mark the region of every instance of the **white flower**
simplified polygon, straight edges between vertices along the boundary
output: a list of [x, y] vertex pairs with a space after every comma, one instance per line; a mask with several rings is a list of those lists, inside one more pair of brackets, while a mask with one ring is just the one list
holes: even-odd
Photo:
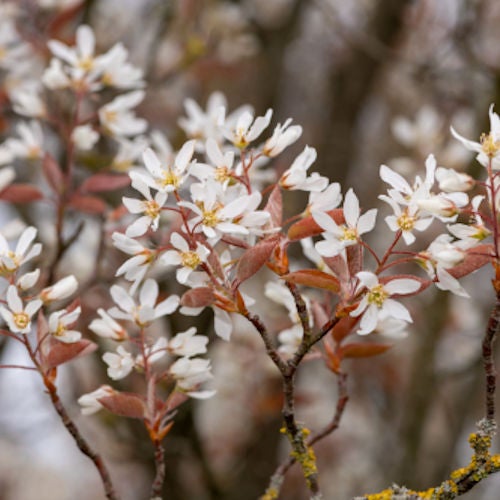
[[145, 95], [144, 91], [139, 90], [120, 95], [107, 104], [101, 107], [98, 112], [100, 122], [104, 128], [114, 136], [131, 136], [143, 133], [147, 128], [147, 124], [146, 120], [136, 117], [132, 109], [142, 101]]
[[93, 392], [82, 395], [78, 400], [78, 402], [82, 407], [81, 411], [83, 415], [88, 415], [93, 414], [101, 410], [103, 407], [99, 400], [101, 398], [113, 395], [115, 392], [109, 385], [104, 385], [99, 388]]
[[139, 136], [130, 140], [126, 138], [120, 137], [117, 138], [118, 149], [111, 163], [111, 169], [122, 172], [128, 172], [131, 168], [139, 166], [137, 162], [141, 157], [148, 144], [147, 139], [143, 136]]
[[[165, 356], [167, 351], [167, 339], [164, 337], [160, 337], [153, 345], [145, 348], [145, 356], [147, 360], [149, 365], [154, 364]], [[142, 355], [138, 355], [135, 361], [136, 365], [139, 366], [144, 367], [144, 358]]]
[[63, 278], [53, 285], [46, 288], [41, 291], [40, 295], [40, 299], [46, 304], [47, 304], [56, 300], [61, 300], [70, 297], [76, 291], [78, 287], [78, 283], [76, 279], [73, 275]]
[[135, 178], [132, 183], [132, 187], [138, 191], [144, 196], [145, 200], [142, 200], [126, 197], [121, 198], [123, 203], [130, 213], [135, 214], [144, 214], [133, 222], [126, 230], [126, 236], [133, 238], [144, 235], [150, 227], [155, 232], [158, 228], [162, 209], [167, 200], [167, 193], [159, 191], [152, 197], [149, 188], [143, 180], [139, 178]]
[[104, 354], [102, 358], [108, 366], [107, 372], [109, 377], [116, 381], [125, 377], [133, 370], [135, 363], [131, 353], [125, 350], [124, 346], [119, 346], [116, 351], [117, 354], [108, 352]]
[[342, 200], [341, 189], [340, 184], [336, 182], [329, 184], [323, 191], [310, 191], [306, 213], [319, 212], [326, 212], [332, 210], [338, 206]]
[[99, 139], [99, 134], [93, 129], [91, 125], [83, 125], [75, 127], [72, 133], [71, 138], [76, 147], [81, 150], [90, 150], [95, 144]]
[[255, 118], [251, 112], [245, 111], [238, 117], [234, 125], [229, 125], [227, 122], [221, 129], [224, 136], [237, 147], [243, 149], [247, 147], [250, 143], [259, 137], [264, 130], [269, 124], [273, 113], [271, 109], [268, 109], [265, 115]]
[[19, 135], [19, 138], [9, 138], [5, 143], [5, 145], [15, 157], [30, 159], [32, 160], [42, 158], [44, 150], [43, 148], [44, 140], [42, 128], [38, 121], [33, 120], [28, 123], [24, 122], [19, 123], [16, 127], [16, 130]]
[[492, 104], [489, 109], [490, 127], [490, 132], [487, 134], [482, 134], [479, 142], [470, 141], [457, 133], [453, 127], [451, 127], [452, 135], [462, 143], [466, 149], [473, 151], [478, 153], [476, 157], [477, 161], [486, 167], [491, 159], [492, 168], [496, 170], [500, 169], [500, 117], [493, 110], [494, 105]]
[[118, 269], [115, 275], [118, 276], [124, 275], [125, 279], [133, 282], [131, 293], [134, 293], [136, 288], [143, 279], [149, 267], [155, 261], [155, 252], [147, 248], [137, 241], [121, 233], [114, 232], [112, 236], [113, 243], [118, 249], [132, 257], [124, 262]]
[[178, 389], [188, 394], [189, 396], [202, 399], [210, 397], [216, 392], [213, 391], [197, 391], [197, 388], [203, 383], [213, 378], [211, 372], [210, 361], [205, 359], [196, 358], [194, 359], [184, 357], [179, 359], [169, 367], [169, 371], [172, 377], [176, 380]]
[[43, 246], [39, 243], [32, 245], [37, 233], [37, 229], [31, 226], [25, 229], [21, 235], [14, 251], [10, 250], [9, 244], [3, 235], [0, 232], [0, 276], [9, 276], [17, 271], [19, 267], [40, 254]]
[[121, 43], [117, 43], [106, 53], [99, 57], [99, 64], [102, 69], [102, 73], [100, 77], [102, 83], [107, 86], [123, 89], [127, 89], [141, 87], [144, 85], [143, 78], [143, 73], [141, 69], [134, 66], [127, 61], [128, 53], [127, 49]]
[[414, 230], [423, 231], [429, 227], [433, 220], [432, 216], [423, 217], [419, 212], [417, 204], [411, 204], [407, 206], [402, 210], [399, 204], [389, 196], [382, 195], [378, 197], [389, 204], [394, 209], [394, 215], [390, 215], [385, 218], [385, 220], [390, 229], [395, 232], [400, 230], [405, 243], [408, 245], [412, 244], [416, 238], [413, 233]]
[[425, 199], [421, 199], [416, 202], [419, 208], [428, 212], [444, 221], [453, 220], [458, 216], [460, 207], [463, 207], [468, 204], [469, 199], [466, 193], [456, 192], [454, 193], [440, 193], [437, 195], [432, 195]]
[[377, 276], [370, 272], [362, 271], [356, 274], [360, 282], [356, 291], [367, 289], [356, 309], [351, 312], [351, 316], [356, 317], [362, 315], [360, 326], [357, 333], [361, 335], [369, 334], [375, 330], [379, 321], [389, 318], [393, 318], [411, 323], [412, 320], [408, 311], [404, 306], [390, 297], [395, 294], [402, 295], [409, 294], [417, 291], [420, 287], [420, 281], [409, 279], [394, 279], [384, 284], [380, 283]]
[[256, 210], [261, 201], [261, 192], [254, 192], [249, 195], [243, 195], [226, 204], [220, 196], [222, 188], [219, 184], [209, 179], [205, 184], [192, 184], [191, 189], [192, 198], [196, 203], [186, 202], [180, 202], [179, 205], [190, 208], [196, 216], [189, 221], [191, 229], [196, 232], [203, 231], [208, 238], [214, 238], [220, 233], [249, 234], [251, 228], [261, 227], [269, 220], [270, 214], [264, 211]]
[[196, 246], [190, 247], [189, 243], [178, 233], [174, 232], [171, 236], [170, 241], [174, 249], [165, 251], [160, 258], [161, 263], [168, 266], [182, 266], [176, 272], [176, 276], [179, 283], [184, 284], [186, 283], [192, 271], [198, 267], [199, 265], [207, 260], [210, 250], [200, 243], [196, 241]]
[[194, 326], [183, 332], [176, 334], [168, 343], [168, 351], [178, 356], [189, 358], [197, 355], [206, 353], [207, 349], [208, 337], [201, 335], [196, 335], [196, 329]]
[[127, 339], [128, 335], [125, 329], [116, 321], [103, 309], [99, 308], [97, 311], [100, 317], [93, 320], [89, 325], [89, 329], [99, 336], [105, 338], [109, 338], [113, 340], [121, 341]]
[[473, 178], [467, 174], [457, 172], [453, 169], [447, 169], [442, 167], [438, 167], [435, 173], [435, 177], [439, 184], [439, 189], [445, 192], [467, 191], [473, 188], [475, 184], [475, 182]]
[[437, 279], [436, 286], [441, 289], [450, 291], [457, 295], [465, 297], [469, 296], [460, 284], [447, 270], [462, 262], [465, 258], [466, 254], [461, 245], [468, 246], [462, 241], [453, 242], [451, 236], [447, 234], [442, 234], [437, 237], [429, 246], [425, 252], [421, 252], [421, 258], [418, 262], [423, 266], [431, 278]]
[[44, 85], [48, 88], [53, 90], [66, 88], [71, 85], [71, 81], [67, 74], [65, 73], [63, 64], [60, 59], [53, 58], [50, 62], [49, 66], [44, 72], [42, 76], [42, 81]]
[[317, 192], [322, 191], [327, 187], [329, 183], [327, 178], [319, 175], [317, 172], [312, 173], [308, 178], [307, 171], [312, 164], [316, 159], [317, 155], [316, 151], [313, 147], [306, 146], [300, 155], [295, 159], [290, 168], [285, 171], [280, 178], [279, 183], [284, 189], [292, 190], [315, 191]]
[[159, 287], [156, 281], [152, 279], [147, 279], [141, 287], [139, 294], [139, 304], [137, 305], [132, 297], [121, 287], [117, 285], [112, 286], [110, 291], [113, 299], [119, 308], [113, 307], [109, 312], [114, 318], [128, 320], [135, 322], [139, 327], [143, 327], [162, 316], [170, 314], [176, 310], [179, 304], [180, 300], [178, 296], [172, 295], [156, 305], [156, 303], [159, 293]]
[[47, 112], [45, 104], [39, 96], [39, 87], [33, 85], [25, 84], [12, 90], [9, 96], [13, 104], [13, 108], [15, 112], [21, 115], [36, 118], [42, 118], [46, 116]]
[[0, 304], [0, 314], [6, 322], [11, 332], [25, 334], [30, 333], [32, 316], [38, 311], [43, 304], [41, 300], [37, 299], [30, 301], [24, 306], [22, 301], [18, 293], [17, 289], [14, 285], [10, 285], [7, 290], [6, 298], [8, 308], [7, 308]]
[[287, 119], [284, 124], [278, 124], [275, 128], [273, 134], [265, 143], [263, 147], [263, 154], [270, 157], [274, 157], [281, 153], [286, 148], [298, 140], [302, 133], [302, 127], [298, 125], [290, 125], [292, 121], [291, 119]]
[[73, 343], [79, 341], [81, 338], [81, 333], [75, 330], [69, 329], [77, 320], [81, 313], [81, 307], [77, 307], [73, 311], [69, 312], [65, 309], [51, 313], [48, 320], [49, 332], [58, 340], [65, 343]]
[[434, 155], [429, 155], [425, 161], [426, 175], [424, 180], [417, 176], [412, 186], [400, 175], [385, 165], [381, 165], [379, 174], [382, 180], [390, 185], [393, 188], [388, 190], [388, 195], [398, 203], [402, 205], [407, 205], [414, 204], [418, 201], [430, 197], [430, 190], [434, 183], [436, 166], [436, 161]]
[[172, 163], [163, 164], [153, 150], [149, 148], [143, 153], [143, 159], [147, 172], [142, 172], [134, 171], [130, 172], [131, 180], [140, 179], [150, 187], [168, 193], [178, 190], [182, 185], [189, 174], [188, 168], [194, 153], [195, 140], [190, 140], [185, 143], [175, 157]]
[[323, 234], [324, 240], [317, 243], [315, 247], [319, 254], [325, 257], [331, 257], [340, 254], [345, 247], [355, 245], [361, 235], [370, 231], [374, 228], [377, 211], [376, 209], [372, 209], [360, 216], [359, 200], [351, 188], [345, 196], [343, 207], [344, 216], [346, 224], [341, 225], [337, 225], [329, 215], [323, 212], [314, 212], [312, 215], [317, 224], [327, 232]]
[[40, 276], [40, 269], [36, 269], [33, 271], [25, 274], [18, 278], [16, 282], [16, 286], [20, 291], [24, 291], [28, 290], [34, 286], [38, 280]]

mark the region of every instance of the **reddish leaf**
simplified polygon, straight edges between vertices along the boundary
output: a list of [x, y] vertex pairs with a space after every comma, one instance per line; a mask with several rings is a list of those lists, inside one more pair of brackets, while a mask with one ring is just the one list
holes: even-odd
[[355, 276], [357, 272], [361, 271], [363, 268], [363, 248], [360, 244], [357, 244], [346, 247], [346, 251], [347, 263], [348, 267], [348, 271], [350, 276]]
[[279, 242], [279, 235], [274, 235], [269, 238], [263, 240], [253, 247], [245, 251], [240, 258], [236, 270], [236, 276], [232, 285], [234, 289], [238, 288], [240, 284], [254, 275], [264, 266], [271, 256], [275, 248]]
[[264, 208], [264, 211], [270, 213], [271, 225], [273, 227], [281, 227], [282, 224], [283, 210], [282, 193], [280, 188], [277, 184], [272, 191], [270, 195]]
[[126, 187], [130, 184], [130, 179], [128, 175], [124, 174], [95, 174], [85, 180], [80, 187], [80, 191], [85, 192], [101, 192], [112, 191]]
[[357, 323], [359, 319], [358, 317], [346, 316], [341, 318], [337, 324], [332, 328], [331, 334], [336, 342], [340, 342], [351, 333]]
[[387, 276], [379, 278], [380, 283], [385, 284], [396, 279], [409, 279], [414, 281], [418, 281], [420, 284], [420, 288], [416, 291], [409, 294], [394, 294], [390, 296], [394, 298], [400, 297], [404, 297], [416, 295], [422, 292], [432, 284], [432, 280], [427, 279], [412, 275], [400, 274], [395, 275]]
[[[293, 224], [288, 230], [287, 237], [292, 241], [294, 241], [321, 234], [324, 230], [315, 222], [312, 216], [308, 216]], [[327, 212], [332, 218], [339, 225], [344, 223], [343, 210], [341, 209], [335, 209]]]
[[74, 343], [65, 343], [51, 339], [52, 341], [49, 351], [46, 355], [46, 362], [45, 366], [49, 369], [55, 367], [79, 357], [89, 354], [97, 349], [97, 344], [85, 339], [79, 341]]
[[204, 307], [211, 305], [215, 301], [215, 297], [212, 289], [208, 287], [198, 287], [187, 291], [181, 298], [181, 305], [187, 307], [193, 308]]
[[140, 419], [144, 418], [145, 408], [143, 400], [137, 394], [115, 392], [114, 394], [97, 399], [106, 409], [115, 414], [121, 416]]
[[48, 183], [52, 188], [55, 192], [60, 193], [64, 190], [64, 176], [59, 165], [53, 157], [53, 156], [46, 152], [42, 164], [42, 169], [45, 177]]
[[45, 198], [44, 197], [43, 193], [35, 187], [31, 185], [27, 184], [14, 184], [7, 187], [0, 192], [0, 200], [7, 201], [13, 203], [27, 203], [41, 199]]
[[221, 239], [223, 242], [233, 246], [246, 249], [250, 246], [246, 241], [236, 237], [229, 235], [224, 235]]
[[316, 269], [312, 269], [308, 270], [301, 270], [289, 273], [283, 276], [282, 279], [289, 282], [306, 286], [328, 290], [335, 293], [339, 292], [340, 286], [338, 279], [331, 275]]
[[69, 204], [72, 208], [76, 209], [85, 213], [94, 214], [100, 214], [104, 213], [107, 207], [106, 203], [101, 199], [97, 197], [91, 196], [80, 195], [75, 193], [70, 199]]
[[452, 268], [446, 269], [447, 272], [457, 279], [467, 275], [479, 269], [492, 261], [492, 255], [494, 251], [493, 244], [482, 244], [470, 249], [469, 249], [464, 261]]
[[352, 343], [344, 345], [339, 348], [339, 353], [342, 358], [358, 358], [375, 356], [381, 354], [385, 352], [392, 347], [392, 344], [371, 343], [365, 342], [367, 343]]

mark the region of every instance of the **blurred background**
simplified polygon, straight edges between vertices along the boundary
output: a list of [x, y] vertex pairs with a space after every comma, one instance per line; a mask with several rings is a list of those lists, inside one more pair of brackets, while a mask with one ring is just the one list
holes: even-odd
[[[185, 138], [177, 124], [187, 96], [204, 106], [212, 91], [225, 93], [231, 110], [249, 102], [259, 114], [274, 108], [273, 124], [291, 117], [305, 129], [301, 139], [276, 161], [275, 168], [283, 171], [307, 143], [319, 150], [314, 169], [356, 191], [365, 209], [380, 205], [377, 196], [386, 189], [377, 175], [382, 162], [409, 178], [422, 171], [427, 154], [434, 153], [439, 165], [480, 176], [482, 172], [470, 155], [450, 137], [449, 127], [474, 140], [489, 129], [488, 106], [500, 102], [500, 3], [495, 0], [261, 0], [222, 1], [216, 0], [20, 0], [13, 2], [2, 1], [0, 7], [17, 6], [19, 34], [31, 43], [43, 44], [49, 37], [47, 28], [55, 22], [65, 23], [64, 35], [70, 40], [78, 23], [89, 23], [95, 31], [100, 52], [121, 40], [130, 51], [131, 61], [144, 70], [148, 94], [137, 112], [179, 146]], [[348, 365], [350, 400], [339, 429], [316, 446], [321, 482], [326, 500], [341, 500], [376, 491], [395, 483], [421, 490], [438, 484], [455, 468], [468, 464], [470, 451], [466, 440], [483, 411], [483, 379], [479, 347], [493, 297], [488, 268], [463, 281], [472, 298], [464, 299], [430, 289], [411, 305], [414, 322], [409, 336], [384, 355], [367, 361], [357, 360]], [[265, 356], [257, 334], [246, 323], [240, 323], [230, 343], [212, 340], [210, 350], [218, 395], [212, 400], [183, 405], [166, 442], [167, 472], [165, 500], [252, 500], [263, 493], [275, 468], [287, 456], [288, 447], [280, 432], [280, 382]], [[101, 487], [92, 466], [78, 454], [46, 400], [36, 376], [26, 372], [1, 370], [0, 379], [0, 500], [81, 500], [102, 498]], [[64, 399], [88, 438], [106, 457], [124, 500], [145, 499], [153, 473], [152, 450], [141, 424], [102, 412], [93, 417], [80, 418], [76, 399], [105, 381], [105, 367], [97, 357], [73, 362], [60, 374]], [[303, 367], [298, 380], [298, 416], [310, 429], [319, 429], [331, 419], [336, 405], [336, 379], [320, 362], [312, 362]], [[307, 499], [300, 470], [293, 468], [287, 476], [280, 499], [295, 500]], [[498, 499], [500, 476], [487, 479], [463, 498], [482, 500]], [[23, 354], [14, 344], [1, 340], [0, 363], [21, 362]], [[89, 310], [102, 304], [106, 290], [90, 290], [86, 299]], [[279, 329], [281, 306], [268, 306], [269, 323]], [[175, 332], [192, 324], [192, 318], [173, 317], [170, 329]], [[209, 315], [199, 318], [198, 329], [213, 337]], [[382, 246], [387, 233], [383, 231], [371, 243]], [[302, 209], [302, 200], [296, 198], [287, 210]], [[119, 381], [124, 391], [133, 380]]]

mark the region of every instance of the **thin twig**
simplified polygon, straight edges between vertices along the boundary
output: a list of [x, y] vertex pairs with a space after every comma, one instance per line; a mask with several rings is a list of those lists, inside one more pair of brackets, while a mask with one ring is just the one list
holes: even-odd
[[155, 453], [154, 455], [155, 459], [155, 469], [156, 471], [154, 480], [152, 484], [151, 491], [151, 500], [161, 499], [163, 486], [165, 479], [165, 468], [164, 449], [162, 445], [161, 440], [158, 439], [154, 441]]

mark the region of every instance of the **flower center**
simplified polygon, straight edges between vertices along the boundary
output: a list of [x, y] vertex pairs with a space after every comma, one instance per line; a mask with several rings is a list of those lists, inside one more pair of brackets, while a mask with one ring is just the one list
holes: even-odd
[[176, 175], [170, 168], [168, 169], [163, 171], [163, 176], [161, 180], [161, 185], [165, 187], [170, 186], [174, 187], [174, 190], [178, 188], [181, 182], [180, 176]]
[[93, 68], [94, 64], [94, 61], [92, 57], [87, 56], [87, 57], [82, 58], [78, 63], [78, 67], [83, 70], [85, 71], [89, 71]]
[[388, 298], [389, 294], [384, 288], [382, 284], [378, 284], [369, 290], [367, 297], [368, 303], [376, 305], [379, 308], [381, 308], [385, 300]]
[[223, 182], [230, 179], [231, 177], [230, 171], [229, 171], [228, 167], [224, 166], [220, 167], [217, 167], [215, 171], [215, 180], [219, 182]]
[[194, 269], [198, 266], [201, 261], [200, 257], [199, 256], [196, 252], [192, 251], [181, 252], [182, 265], [189, 268]]
[[480, 138], [480, 142], [482, 147], [483, 152], [490, 158], [493, 158], [499, 152], [500, 148], [500, 141], [496, 140], [491, 132], [488, 134], [482, 134]]
[[144, 201], [144, 204], [145, 208], [144, 213], [145, 215], [154, 220], [155, 219], [160, 216], [159, 215], [161, 210], [161, 208], [155, 200]]
[[346, 226], [343, 226], [342, 229], [343, 233], [341, 237], [340, 238], [341, 241], [356, 241], [357, 239], [357, 232], [355, 228], [350, 228]]
[[203, 210], [202, 216], [203, 218], [203, 223], [205, 226], [212, 227], [216, 226], [219, 222], [220, 220], [217, 214], [218, 209], [215, 209], [211, 210]]
[[411, 216], [406, 213], [404, 213], [398, 217], [397, 222], [398, 225], [402, 231], [411, 231], [414, 227], [416, 220], [414, 216]]
[[15, 324], [20, 330], [24, 330], [29, 325], [30, 321], [30, 317], [24, 312], [19, 312], [21, 313], [14, 313], [13, 315], [13, 319]]

